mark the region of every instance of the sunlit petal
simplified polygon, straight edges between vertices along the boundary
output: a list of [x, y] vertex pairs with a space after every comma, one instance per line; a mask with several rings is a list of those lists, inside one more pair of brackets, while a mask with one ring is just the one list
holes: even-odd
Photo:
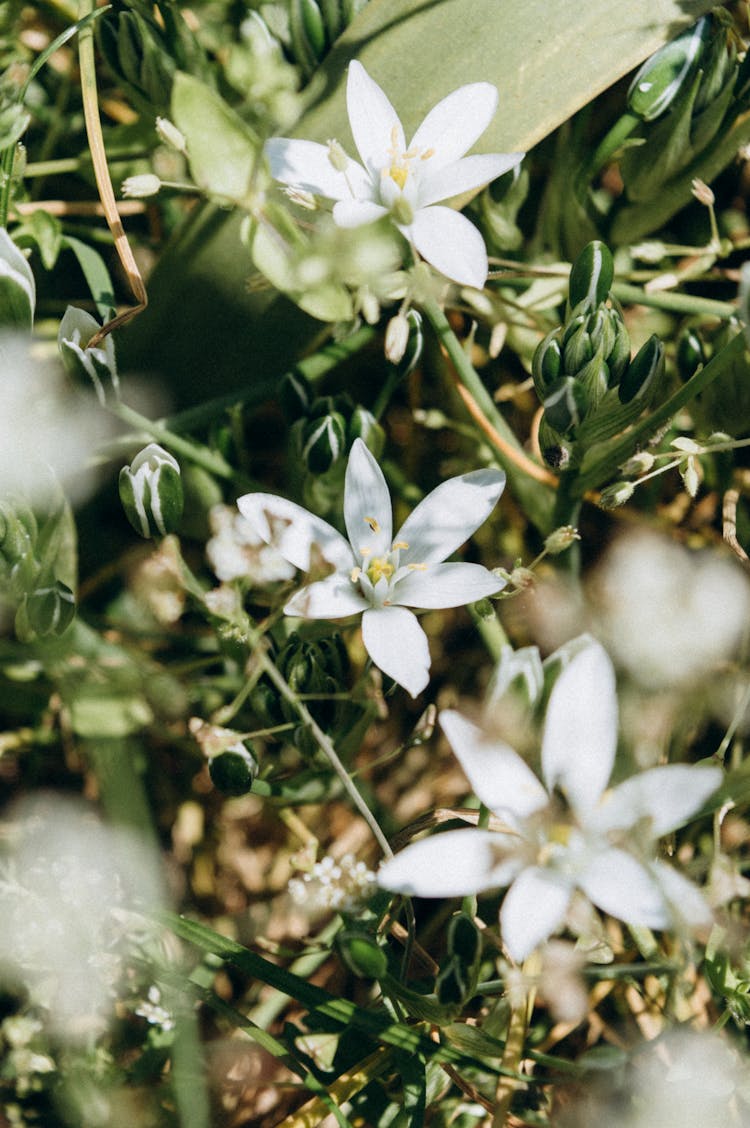
[[416, 507], [396, 535], [396, 542], [406, 542], [409, 547], [401, 554], [401, 564], [429, 564], [441, 562], [467, 540], [489, 516], [503, 491], [506, 479], [503, 471], [493, 469], [475, 471], [449, 479], [438, 486]]
[[[465, 896], [504, 886], [512, 880], [521, 864], [512, 854], [504, 855], [505, 836], [494, 832], [471, 828], [447, 831], [413, 843], [381, 866], [377, 876], [379, 886], [395, 892], [424, 897], [446, 897]], [[512, 849], [512, 838], [507, 843]]]
[[310, 568], [311, 549], [313, 545], [323, 558], [337, 569], [348, 573], [355, 564], [350, 545], [344, 537], [329, 524], [295, 503], [275, 495], [263, 493], [245, 494], [237, 500], [238, 508], [258, 536], [266, 543], [274, 546], [284, 558], [305, 572]]
[[625, 781], [604, 796], [601, 805], [593, 815], [596, 825], [605, 830], [623, 829], [634, 826], [642, 820], [649, 820], [649, 830], [655, 839], [679, 827], [700, 809], [721, 783], [724, 773], [718, 768], [674, 764], [659, 766], [638, 774]]
[[528, 766], [512, 748], [497, 738], [490, 738], [483, 730], [454, 710], [443, 710], [440, 715], [440, 723], [476, 795], [484, 805], [501, 818], [506, 811], [519, 818], [524, 818], [545, 806], [549, 798], [543, 786]]
[[591, 901], [603, 911], [629, 924], [661, 929], [668, 925], [670, 916], [665, 899], [656, 881], [646, 868], [630, 854], [623, 850], [613, 848], [604, 850], [592, 857], [585, 870], [578, 876], [578, 884]]
[[[264, 150], [269, 162], [272, 176], [283, 184], [292, 185], [321, 196], [335, 200], [351, 198], [352, 192], [350, 185], [354, 177], [358, 182], [365, 173], [354, 161], [350, 162], [351, 173], [349, 183], [345, 174], [336, 170], [331, 163], [327, 146], [311, 141], [274, 137], [267, 140]], [[360, 173], [357, 177], [357, 167]]]
[[354, 59], [349, 65], [347, 87], [347, 108], [351, 131], [359, 154], [367, 169], [374, 175], [379, 175], [380, 170], [390, 163], [390, 149], [394, 144], [401, 153], [405, 148], [405, 140], [402, 126], [394, 108], [381, 88], [367, 73], [364, 67]]
[[344, 498], [344, 518], [349, 539], [356, 555], [382, 555], [389, 552], [392, 542], [392, 519], [390, 495], [382, 470], [362, 439], [358, 437], [352, 446], [346, 472]]
[[651, 868], [670, 908], [673, 922], [680, 922], [693, 928], [711, 925], [712, 913], [700, 890], [690, 881], [685, 878], [671, 866], [656, 860]]
[[353, 228], [373, 222], [381, 218], [387, 213], [387, 209], [382, 205], [367, 199], [347, 199], [338, 201], [334, 206], [333, 211], [334, 222], [341, 228]]
[[391, 606], [366, 610], [362, 620], [363, 641], [366, 649], [375, 665], [415, 697], [426, 688], [429, 681], [430, 658], [427, 638], [413, 613], [405, 608]]
[[458, 607], [482, 599], [499, 591], [505, 586], [505, 582], [480, 565], [467, 563], [430, 564], [424, 571], [414, 570], [398, 580], [394, 589], [393, 602], [400, 605], [426, 609]]
[[545, 781], [550, 792], [556, 785], [560, 787], [573, 807], [582, 814], [597, 803], [610, 777], [616, 750], [618, 722], [615, 677], [610, 659], [602, 647], [592, 639], [565, 667], [555, 683], [548, 705], [542, 747], [542, 768]]
[[573, 891], [573, 886], [567, 878], [553, 871], [538, 867], [531, 867], [518, 876], [505, 896], [500, 915], [502, 939], [511, 957], [518, 962], [522, 961], [543, 941], [556, 931], [564, 919]]
[[420, 185], [419, 198], [420, 207], [427, 206], [485, 185], [516, 166], [523, 159], [524, 153], [494, 154], [468, 156], [450, 164], [433, 169], [429, 163], [425, 161], [425, 168]]
[[468, 151], [489, 125], [497, 107], [499, 93], [493, 84], [480, 82], [462, 86], [440, 101], [425, 117], [410, 143], [410, 149], [434, 150], [434, 155], [430, 159], [440, 166], [454, 162]]
[[449, 208], [435, 205], [419, 210], [405, 233], [412, 241], [422, 257], [448, 278], [458, 283], [481, 289], [486, 281], [488, 266], [486, 248], [481, 235], [471, 222], [459, 213]]
[[291, 598], [284, 607], [284, 614], [312, 619], [339, 619], [366, 610], [369, 605], [367, 601], [346, 575], [335, 574], [304, 587]]

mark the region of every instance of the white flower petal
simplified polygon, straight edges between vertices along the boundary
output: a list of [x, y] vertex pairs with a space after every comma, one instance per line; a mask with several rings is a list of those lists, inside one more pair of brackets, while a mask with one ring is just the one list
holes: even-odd
[[[264, 150], [269, 162], [272, 176], [281, 183], [298, 187], [317, 195], [336, 200], [351, 198], [350, 184], [353, 178], [360, 179], [364, 172], [356, 162], [350, 161], [350, 180], [341, 172], [337, 171], [330, 162], [328, 146], [311, 141], [273, 137], [266, 142]], [[355, 172], [359, 167], [360, 178]]]
[[445, 710], [440, 713], [440, 723], [476, 795], [484, 805], [500, 817], [509, 812], [516, 817], [522, 819], [545, 807], [549, 799], [546, 791], [535, 775], [518, 754], [508, 745], [498, 739], [489, 737], [483, 730], [454, 710]]
[[498, 833], [474, 828], [447, 831], [413, 843], [380, 867], [377, 877], [379, 886], [394, 892], [423, 897], [445, 897], [466, 896], [503, 886], [513, 879], [520, 863], [515, 857], [504, 857], [504, 836]]
[[375, 221], [387, 214], [387, 209], [382, 205], [366, 199], [351, 199], [340, 200], [333, 206], [333, 220], [340, 228], [352, 228], [364, 225]]
[[517, 962], [524, 960], [537, 946], [557, 929], [564, 919], [573, 891], [573, 886], [565, 877], [551, 870], [532, 866], [519, 875], [505, 896], [500, 914], [502, 939], [511, 957]]
[[402, 153], [406, 147], [402, 125], [394, 108], [381, 88], [367, 73], [365, 68], [355, 59], [349, 64], [347, 87], [347, 108], [351, 130], [359, 154], [366, 168], [374, 175], [379, 175], [380, 170], [390, 163], [390, 150], [393, 145]]
[[308, 585], [295, 594], [284, 607], [284, 614], [311, 619], [337, 619], [361, 612], [368, 608], [369, 604], [353, 584], [347, 575], [338, 573]]
[[662, 891], [671, 909], [673, 918], [691, 927], [698, 927], [710, 925], [712, 918], [712, 913], [700, 890], [690, 881], [685, 878], [671, 866], [656, 860], [651, 868]]
[[352, 445], [346, 472], [344, 496], [344, 515], [346, 528], [355, 556], [366, 555], [381, 556], [390, 552], [392, 541], [392, 516], [390, 495], [382, 470], [362, 439], [358, 437]]
[[460, 284], [482, 289], [486, 280], [488, 268], [486, 248], [480, 233], [468, 219], [450, 208], [435, 205], [418, 210], [409, 228], [404, 228], [403, 232], [414, 244], [420, 255], [448, 278]]
[[524, 153], [473, 155], [432, 171], [431, 162], [425, 162], [419, 193], [419, 202], [421, 208], [488, 184], [492, 181], [517, 165], [524, 157]]
[[468, 151], [488, 126], [497, 108], [498, 90], [490, 83], [480, 82], [462, 86], [440, 101], [425, 117], [408, 147], [423, 150], [435, 149], [430, 161], [440, 166], [454, 162]]
[[442, 483], [418, 504], [396, 535], [396, 542], [405, 541], [410, 547], [402, 552], [400, 560], [401, 565], [414, 563], [429, 564], [441, 562], [470, 537], [489, 516], [503, 491], [506, 479], [503, 470], [485, 469], [452, 478]]
[[549, 791], [559, 785], [572, 805], [579, 813], [585, 813], [599, 801], [611, 774], [617, 745], [617, 703], [614, 671], [608, 655], [598, 643], [592, 641], [573, 658], [557, 679], [550, 696], [546, 717], [542, 747], [542, 772]]
[[669, 924], [670, 916], [665, 899], [656, 881], [646, 868], [630, 854], [623, 850], [613, 848], [604, 850], [593, 856], [585, 869], [578, 877], [579, 886], [592, 903], [608, 914], [633, 925], [639, 925], [654, 928], [664, 928]]
[[458, 607], [494, 594], [505, 586], [505, 582], [480, 565], [468, 563], [438, 563], [427, 567], [425, 571], [415, 570], [398, 579], [394, 586], [392, 602], [398, 605], [428, 609]]
[[240, 511], [260, 538], [277, 549], [285, 559], [305, 572], [310, 568], [311, 549], [314, 545], [326, 561], [332, 564], [337, 570], [348, 573], [355, 565], [350, 545], [342, 535], [329, 524], [293, 502], [275, 495], [260, 493], [250, 493], [239, 498], [237, 504]]
[[385, 673], [415, 697], [426, 688], [429, 681], [430, 656], [427, 638], [413, 613], [405, 608], [389, 606], [369, 609], [363, 614], [362, 627], [364, 645], [373, 662]]
[[721, 784], [724, 773], [718, 768], [674, 764], [660, 766], [638, 774], [620, 784], [604, 797], [594, 816], [596, 826], [604, 831], [631, 827], [643, 819], [650, 819], [650, 831], [655, 839], [682, 825], [698, 810]]

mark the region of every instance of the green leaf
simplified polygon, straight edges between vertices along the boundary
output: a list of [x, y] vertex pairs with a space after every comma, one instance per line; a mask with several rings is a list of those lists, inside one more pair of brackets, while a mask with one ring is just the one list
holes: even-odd
[[107, 266], [98, 251], [75, 237], [66, 234], [63, 238], [63, 246], [72, 251], [76, 257], [101, 318], [106, 318], [115, 303], [114, 290]]
[[42, 209], [38, 209], [33, 212], [24, 220], [23, 224], [14, 230], [14, 237], [19, 244], [26, 244], [29, 239], [36, 245], [43, 264], [46, 270], [50, 270], [54, 267], [63, 244], [62, 231], [62, 225], [58, 219]]
[[174, 123], [186, 138], [191, 173], [197, 185], [214, 197], [235, 202], [243, 202], [249, 193], [254, 169], [257, 163], [260, 143], [256, 135], [217, 93], [196, 78], [178, 71], [173, 84], [171, 108]]

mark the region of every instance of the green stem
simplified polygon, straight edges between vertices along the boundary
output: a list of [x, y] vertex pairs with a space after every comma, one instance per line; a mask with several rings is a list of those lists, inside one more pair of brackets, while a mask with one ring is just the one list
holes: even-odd
[[627, 304], [637, 304], [676, 313], [714, 317], [725, 320], [737, 317], [738, 311], [736, 303], [719, 301], [688, 294], [657, 290], [651, 291], [623, 282], [615, 282], [610, 290], [618, 300]]
[[583, 180], [587, 184], [614, 155], [642, 120], [636, 115], [626, 111], [612, 126], [595, 150], [583, 173]]
[[606, 446], [602, 454], [595, 454], [596, 446], [585, 457], [575, 485], [576, 493], [581, 497], [587, 490], [597, 488], [651, 436], [663, 426], [677, 413], [718, 378], [741, 365], [746, 373], [748, 366], [744, 333], [738, 333], [708, 364], [697, 372], [668, 399], [641, 421], [635, 424], [616, 441]]

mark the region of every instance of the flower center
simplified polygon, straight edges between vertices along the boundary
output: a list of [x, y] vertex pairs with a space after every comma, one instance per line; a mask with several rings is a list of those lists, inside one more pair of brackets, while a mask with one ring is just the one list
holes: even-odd
[[397, 128], [394, 126], [391, 132], [391, 145], [388, 151], [390, 159], [390, 165], [382, 169], [381, 176], [392, 180], [402, 193], [412, 171], [412, 163], [417, 160], [424, 161], [434, 155], [434, 149], [430, 148], [421, 150], [413, 148], [405, 151], [400, 151], [397, 142]]
[[375, 557], [370, 561], [365, 573], [374, 586], [382, 577], [389, 581], [395, 571], [394, 564], [390, 561], [388, 557]]

